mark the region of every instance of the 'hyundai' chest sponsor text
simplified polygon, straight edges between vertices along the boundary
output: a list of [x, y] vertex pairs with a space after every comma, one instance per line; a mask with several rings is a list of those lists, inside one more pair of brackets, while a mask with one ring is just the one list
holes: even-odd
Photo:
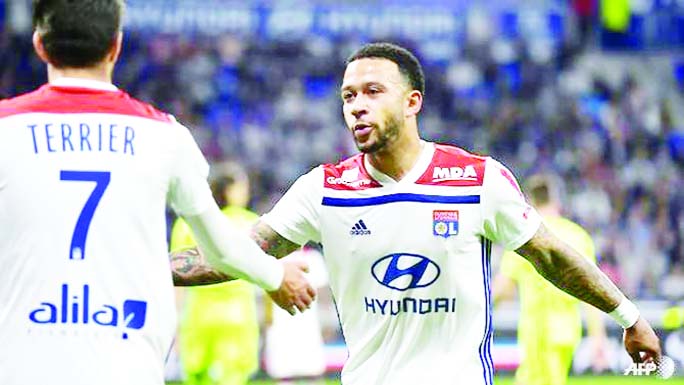
[[380, 285], [395, 291], [409, 292], [412, 294], [399, 298], [380, 298], [364, 297], [364, 304], [366, 313], [395, 316], [401, 313], [425, 314], [441, 312], [452, 313], [456, 311], [456, 298], [450, 297], [440, 297], [425, 295], [424, 289], [435, 283], [440, 276], [441, 270], [437, 263], [424, 256], [408, 253], [394, 253], [378, 259], [371, 267], [371, 274]]

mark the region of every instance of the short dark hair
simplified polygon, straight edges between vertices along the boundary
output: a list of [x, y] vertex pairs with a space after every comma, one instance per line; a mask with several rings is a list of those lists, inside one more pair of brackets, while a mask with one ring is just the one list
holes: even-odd
[[84, 68], [92, 66], [103, 60], [111, 48], [121, 27], [124, 9], [124, 0], [33, 0], [33, 11], [32, 20], [34, 29], [40, 34], [49, 62], [56, 67]]
[[347, 65], [354, 61], [365, 58], [378, 58], [390, 60], [398, 65], [400, 73], [406, 77], [413, 90], [417, 90], [424, 94], [425, 92], [425, 79], [421, 64], [417, 58], [408, 50], [395, 44], [386, 42], [377, 42], [367, 44], [362, 47], [352, 54], [346, 61]]

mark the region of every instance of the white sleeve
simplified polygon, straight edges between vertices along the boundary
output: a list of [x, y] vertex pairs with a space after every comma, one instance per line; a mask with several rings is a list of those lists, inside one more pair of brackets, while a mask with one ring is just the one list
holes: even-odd
[[322, 200], [323, 178], [323, 168], [319, 166], [298, 179], [278, 202], [270, 212], [262, 216], [261, 220], [267, 224], [276, 232], [283, 237], [302, 246], [309, 241], [320, 242], [319, 212]]
[[278, 260], [264, 253], [254, 241], [245, 233], [233, 225], [214, 204], [202, 213], [198, 215], [184, 217], [192, 229], [199, 246], [212, 267], [231, 276], [248, 280], [268, 291], [277, 290], [281, 285], [284, 274], [283, 266]]
[[170, 205], [179, 215], [185, 216], [196, 215], [203, 212], [211, 205], [215, 205], [207, 180], [209, 171], [209, 166], [194, 139], [187, 128], [178, 123], [174, 122], [170, 135], [175, 135], [175, 150], [172, 155], [175, 160], [172, 167], [170, 184], [167, 197]]
[[507, 168], [497, 161], [491, 158], [487, 158], [483, 186], [482, 205], [484, 224], [483, 224], [485, 236], [492, 241], [500, 243], [508, 250], [515, 250], [531, 239], [538, 230], [542, 220], [540, 216], [534, 208], [528, 204], [514, 176]]

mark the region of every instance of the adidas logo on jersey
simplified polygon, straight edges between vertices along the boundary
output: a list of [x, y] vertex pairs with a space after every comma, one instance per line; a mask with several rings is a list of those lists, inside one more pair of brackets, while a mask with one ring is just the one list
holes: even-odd
[[477, 181], [477, 174], [473, 165], [468, 165], [463, 168], [459, 167], [435, 167], [433, 171], [433, 182], [447, 181], [452, 180], [460, 180]]
[[350, 231], [350, 235], [354, 236], [357, 235], [370, 235], [371, 231], [368, 229], [363, 220], [359, 220], [352, 228]]

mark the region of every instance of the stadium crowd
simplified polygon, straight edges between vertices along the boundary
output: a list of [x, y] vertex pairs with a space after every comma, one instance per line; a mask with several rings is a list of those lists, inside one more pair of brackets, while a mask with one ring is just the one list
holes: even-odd
[[[684, 89], [678, 84], [678, 65], [669, 55], [608, 55], [575, 46], [568, 41], [552, 44], [544, 40], [525, 39], [509, 40], [484, 35], [456, 47], [444, 43], [400, 41], [417, 52], [425, 64], [427, 87], [425, 108], [420, 124], [425, 138], [457, 144], [476, 153], [490, 154], [508, 164], [521, 180], [535, 172], [555, 172], [566, 182], [566, 212], [591, 232], [596, 242], [601, 266], [627, 294], [641, 298], [684, 298], [684, 251], [684, 115], [679, 112]], [[220, 36], [142, 35], [132, 32], [126, 37], [122, 60], [115, 74], [115, 83], [137, 97], [171, 112], [192, 129], [206, 156], [213, 161], [233, 159], [244, 163], [252, 175], [255, 211], [264, 213], [296, 177], [320, 162], [332, 162], [356, 151], [342, 119], [338, 87], [346, 55], [362, 43], [355, 35], [342, 39], [310, 35], [287, 40], [227, 35]], [[6, 97], [36, 88], [45, 81], [44, 68], [33, 53], [28, 36], [0, 29], [0, 94]], [[446, 59], [434, 53], [450, 51]]]

